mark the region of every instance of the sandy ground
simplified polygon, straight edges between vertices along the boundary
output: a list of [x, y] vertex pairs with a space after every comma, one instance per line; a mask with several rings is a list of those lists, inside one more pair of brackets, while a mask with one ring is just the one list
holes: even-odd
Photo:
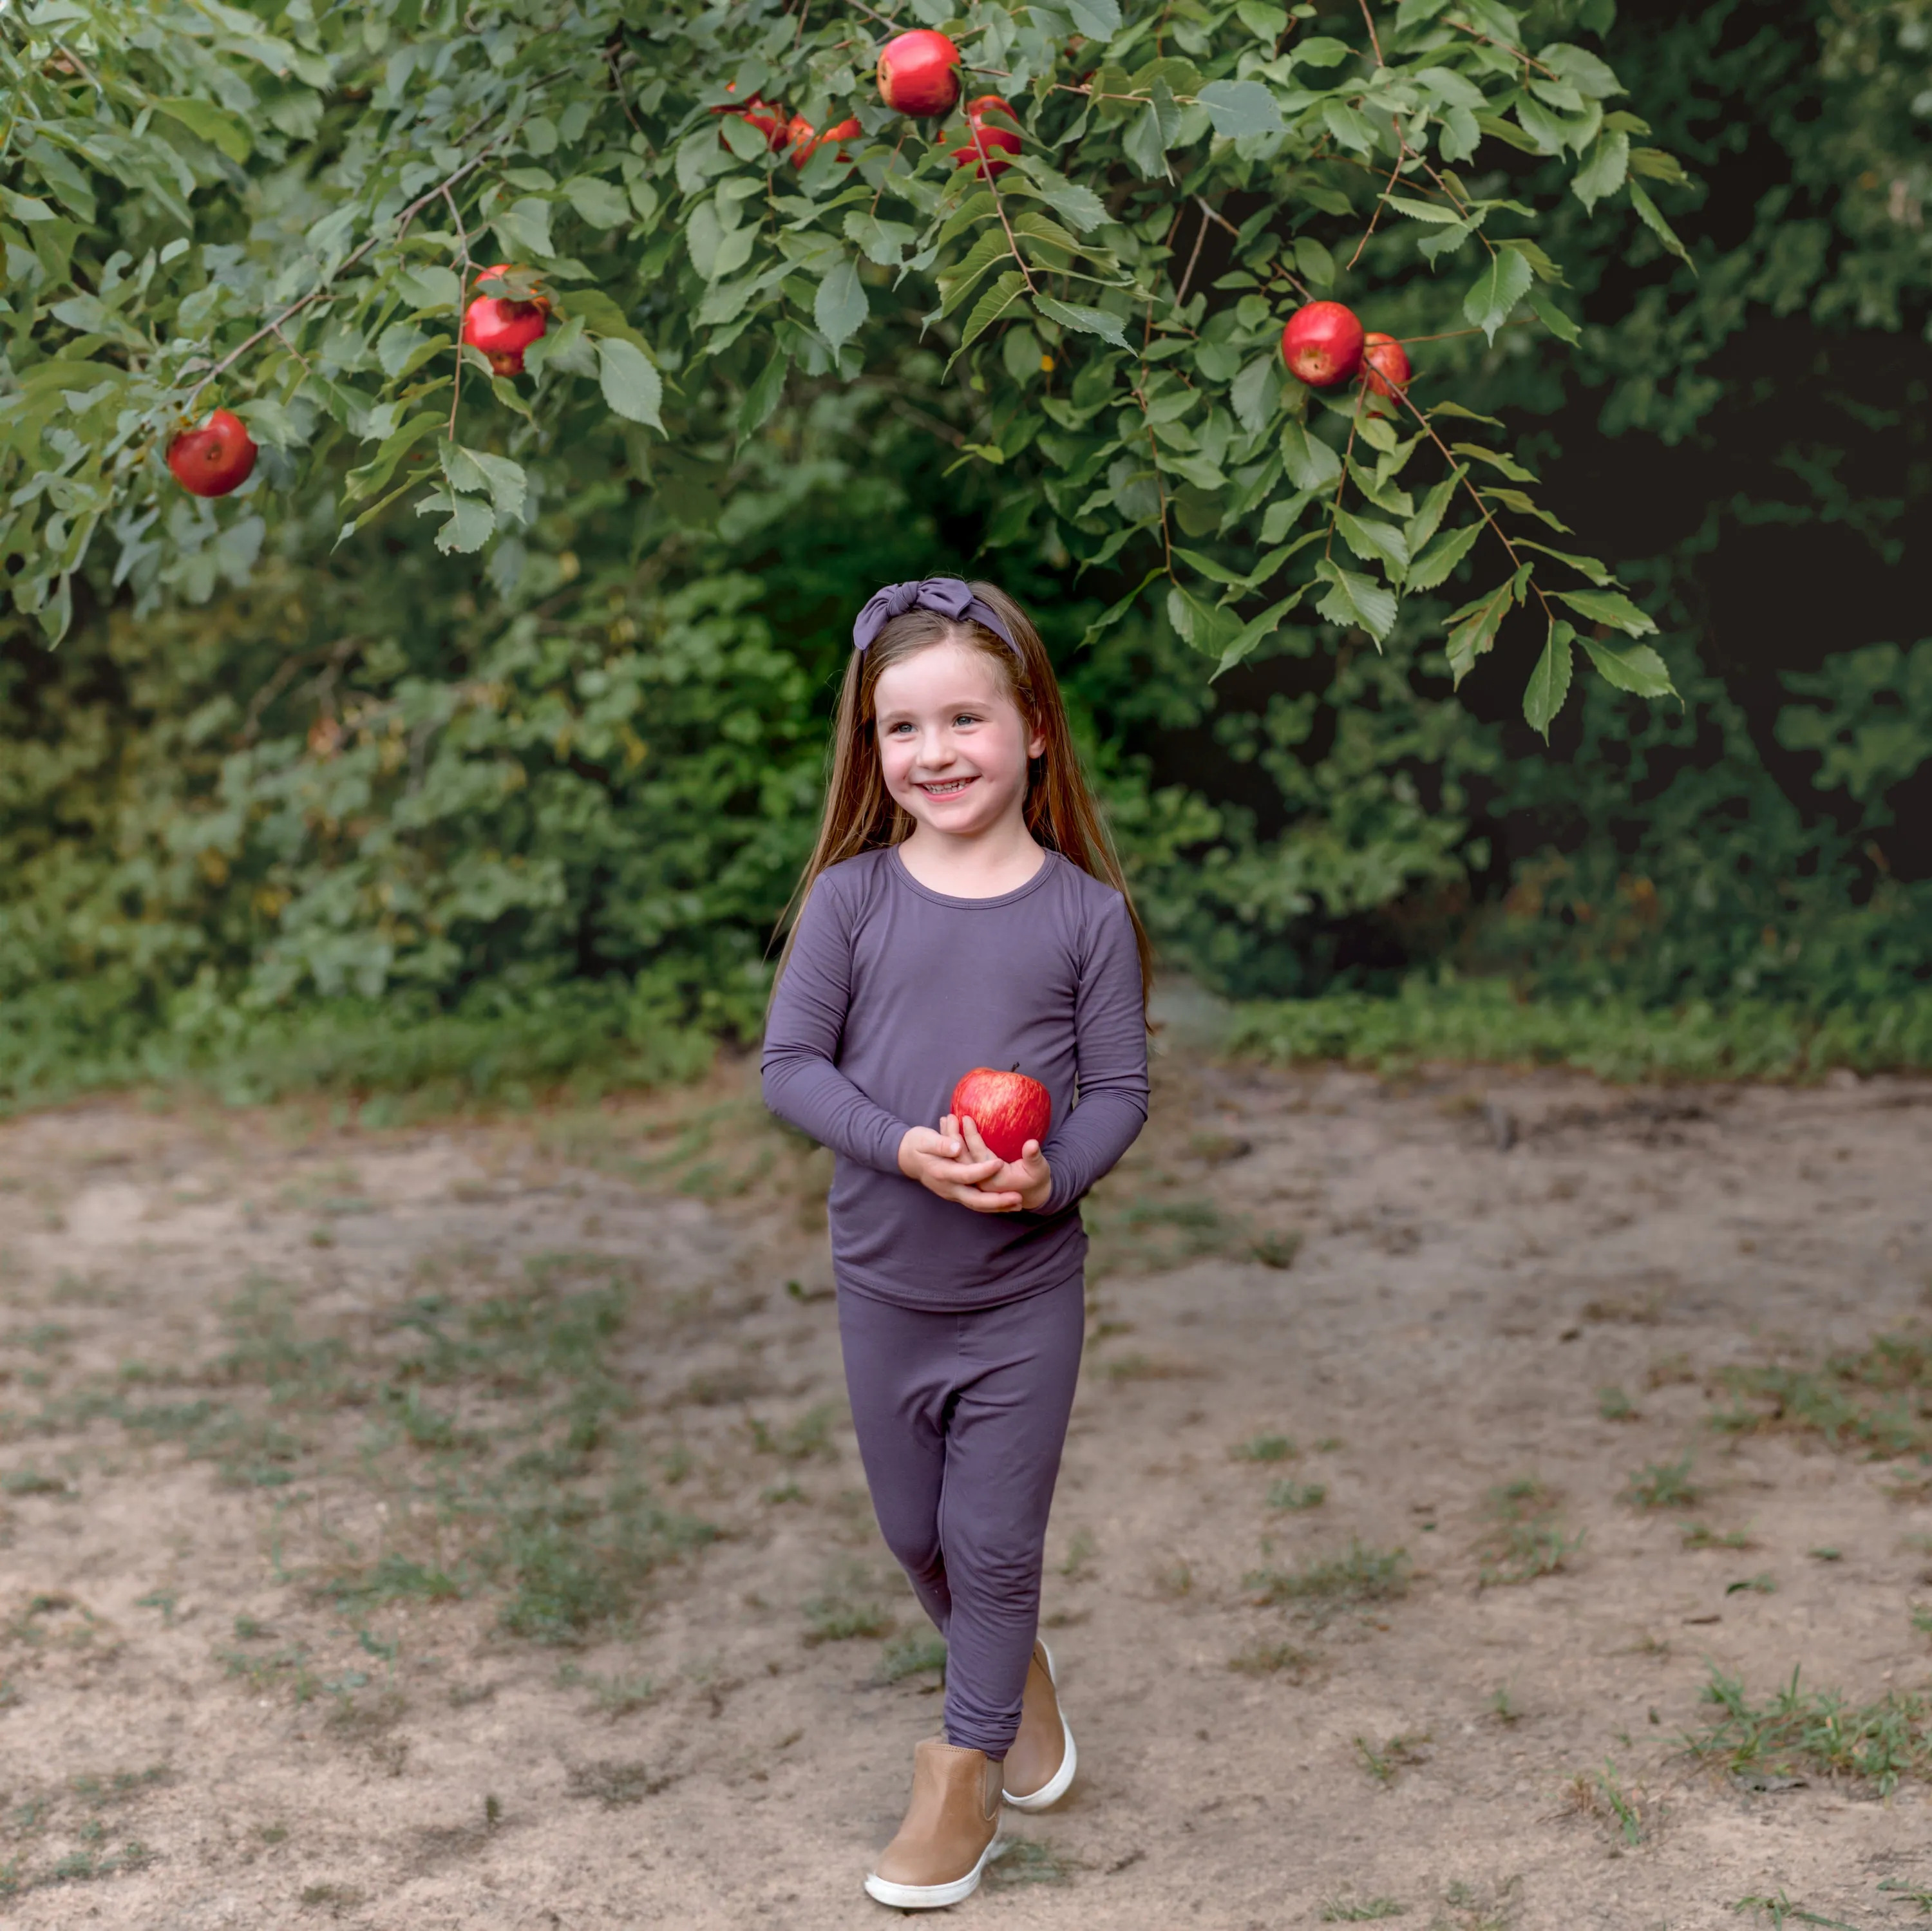
[[[742, 1068], [694, 1093], [542, 1119], [368, 1130], [313, 1111], [86, 1105], [0, 1127], [0, 1913], [26, 1927], [836, 1927], [881, 1922], [858, 1881], [897, 1822], [914, 1741], [935, 1726], [939, 1686], [913, 1604], [872, 1530], [844, 1411], [822, 1233], [823, 1161], [764, 1123]], [[1046, 1604], [1083, 1772], [1059, 1811], [1012, 1823], [1016, 1846], [962, 1916], [1018, 1927], [1262, 1928], [1394, 1915], [1434, 1927], [1701, 1927], [1750, 1923], [1754, 1897], [1859, 1928], [1912, 1923], [1932, 1880], [1926, 1789], [1810, 1774], [1738, 1777], [1685, 1754], [1714, 1669], [1760, 1703], [1792, 1675], [1862, 1705], [1932, 1682], [1932, 1647], [1912, 1613], [1931, 1588], [1932, 1489], [1919, 1456], [1834, 1450], [1812, 1434], [1716, 1430], [1727, 1366], [1817, 1360], [1923, 1322], [1932, 1291], [1932, 1084], [1642, 1093], [1551, 1075], [1366, 1075], [1222, 1066], [1174, 1050], [1160, 1067], [1156, 1126], [1097, 1198], [1090, 1349], [1050, 1537]], [[538, 1573], [574, 1534], [614, 1549], [617, 1592], [546, 1609]], [[1672, 1468], [1693, 1497], [1633, 1500], [1633, 1472]], [[1354, 1589], [1318, 1568], [1355, 1550]]]

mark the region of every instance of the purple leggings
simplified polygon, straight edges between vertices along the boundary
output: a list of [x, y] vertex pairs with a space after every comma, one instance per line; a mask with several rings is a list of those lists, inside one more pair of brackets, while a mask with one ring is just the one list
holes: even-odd
[[944, 1727], [949, 1743], [1003, 1759], [1016, 1735], [1028, 1666], [1036, 1630], [1046, 1529], [1078, 1375], [1084, 1327], [1083, 1279], [1077, 1274], [1056, 1287], [1000, 1306], [958, 1312], [915, 1311], [841, 1288], [837, 1301], [848, 1386], [860, 1449], [880, 1531], [948, 1646]]

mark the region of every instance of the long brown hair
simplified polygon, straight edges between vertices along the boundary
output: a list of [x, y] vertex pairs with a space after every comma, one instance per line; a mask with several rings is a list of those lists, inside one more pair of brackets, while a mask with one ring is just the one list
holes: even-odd
[[817, 841], [781, 922], [791, 925], [778, 967], [781, 976], [789, 958], [799, 914], [819, 875], [832, 865], [866, 851], [891, 847], [910, 836], [916, 821], [891, 797], [884, 779], [875, 730], [877, 683], [886, 668], [933, 646], [952, 640], [980, 649], [997, 667], [1007, 693], [1043, 742], [1040, 754], [1030, 760], [1023, 819], [1035, 841], [1122, 893], [1133, 925], [1142, 976], [1144, 1009], [1153, 979], [1152, 951], [1099, 805], [1080, 763], [1052, 664], [1034, 625], [1014, 600], [989, 582], [974, 581], [969, 587], [1006, 625], [1015, 648], [979, 622], [917, 607], [888, 619], [866, 650], [853, 652], [846, 668], [836, 714], [825, 802]]

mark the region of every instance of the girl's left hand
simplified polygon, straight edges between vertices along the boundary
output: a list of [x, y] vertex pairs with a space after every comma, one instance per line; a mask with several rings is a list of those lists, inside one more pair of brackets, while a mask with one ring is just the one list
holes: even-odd
[[[1030, 1139], [1024, 1144], [1019, 1160], [1003, 1162], [997, 1173], [979, 1184], [985, 1192], [1018, 1194], [1018, 1207], [1004, 1210], [1037, 1211], [1044, 1207], [1052, 1192], [1052, 1177], [1039, 1141]], [[971, 1117], [957, 1118], [948, 1114], [942, 1123], [941, 1131], [949, 1135], [956, 1134], [964, 1141], [966, 1158], [976, 1162], [998, 1159], [986, 1146]]]

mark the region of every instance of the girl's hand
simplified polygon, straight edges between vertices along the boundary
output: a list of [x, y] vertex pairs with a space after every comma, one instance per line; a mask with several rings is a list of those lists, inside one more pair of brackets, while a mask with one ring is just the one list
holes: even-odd
[[1052, 1177], [1038, 1141], [1029, 1139], [1024, 1145], [1019, 1160], [1010, 1162], [1001, 1162], [986, 1146], [970, 1116], [956, 1120], [949, 1114], [942, 1122], [942, 1134], [958, 1133], [965, 1141], [965, 1156], [976, 1164], [994, 1162], [998, 1169], [990, 1179], [980, 1184], [986, 1190], [1016, 1197], [1017, 1207], [1000, 1210], [1037, 1211], [1044, 1207], [1052, 1192]]
[[988, 1186], [1004, 1169], [1004, 1163], [980, 1146], [977, 1156], [974, 1156], [957, 1133], [937, 1132], [929, 1128], [909, 1128], [900, 1143], [897, 1161], [901, 1171], [942, 1198], [983, 1213], [1016, 1211], [1022, 1204], [1018, 1192]]

